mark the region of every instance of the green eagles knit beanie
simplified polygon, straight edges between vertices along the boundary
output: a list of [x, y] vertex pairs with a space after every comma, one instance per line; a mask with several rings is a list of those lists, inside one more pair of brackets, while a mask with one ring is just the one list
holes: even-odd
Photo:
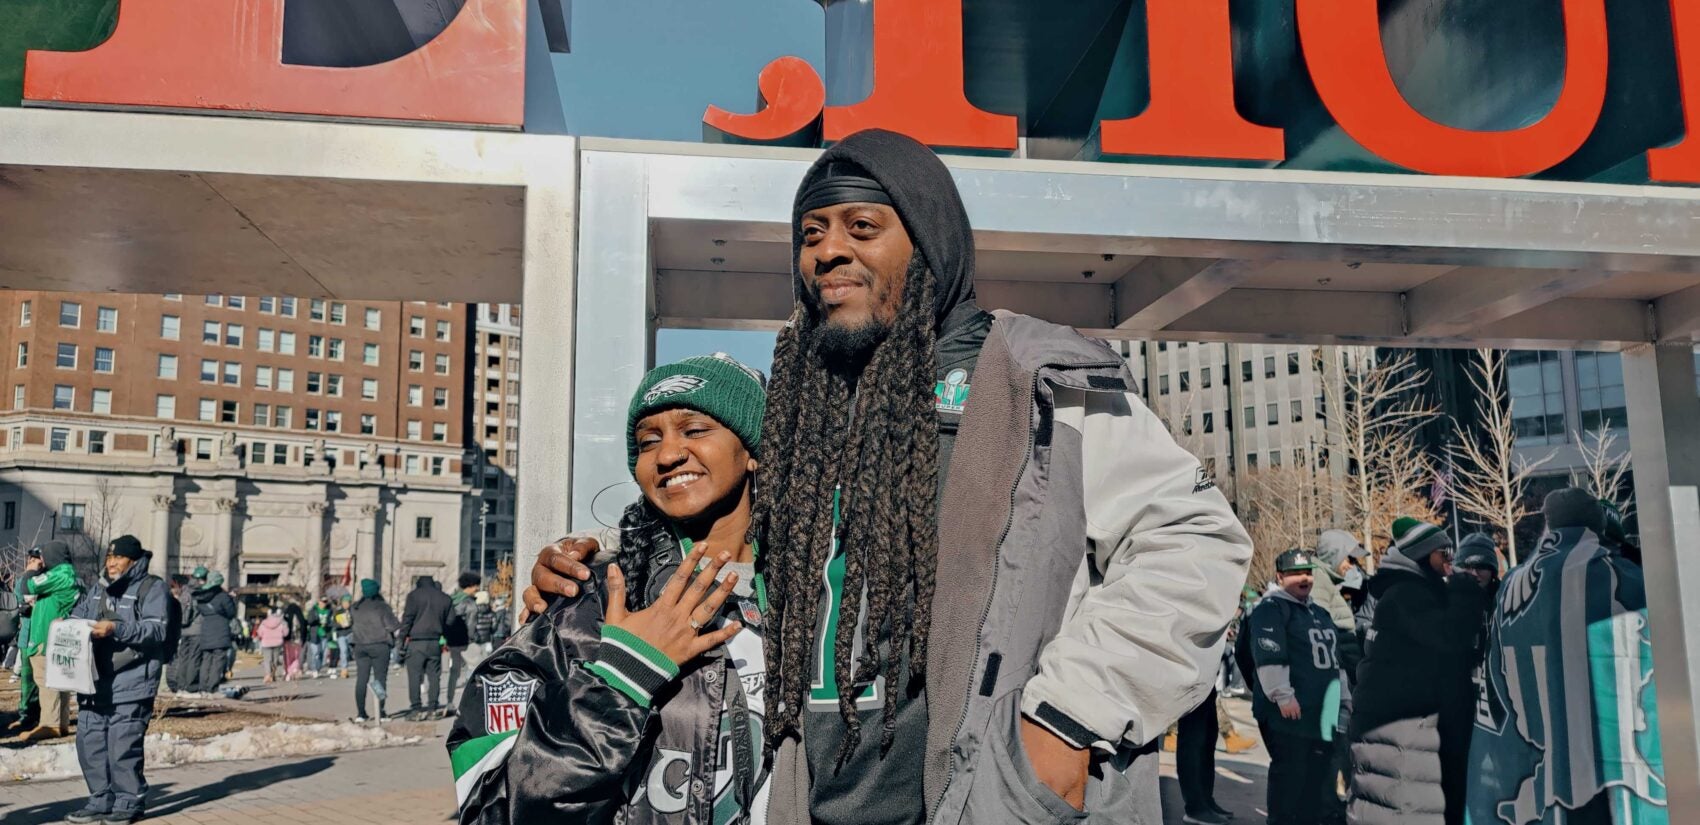
[[380, 591], [380, 584], [375, 580], [369, 579], [361, 579], [359, 583], [362, 598], [367, 599], [378, 596]]
[[1421, 561], [1434, 551], [1451, 546], [1450, 539], [1439, 525], [1428, 523], [1412, 517], [1399, 517], [1393, 524], [1392, 529], [1394, 548], [1402, 555], [1414, 561]]
[[763, 414], [766, 401], [765, 380], [760, 372], [744, 365], [722, 352], [707, 356], [699, 356], [656, 367], [641, 380], [629, 407], [627, 425], [628, 468], [635, 474], [638, 450], [635, 432], [637, 424], [641, 419], [658, 410], [680, 408], [696, 410], [712, 417], [737, 435], [749, 451], [754, 452], [759, 446]]

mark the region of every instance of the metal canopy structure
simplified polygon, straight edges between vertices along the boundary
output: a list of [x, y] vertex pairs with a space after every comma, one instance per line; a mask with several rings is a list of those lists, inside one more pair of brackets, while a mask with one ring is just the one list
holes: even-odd
[[[612, 141], [457, 130], [136, 114], [0, 109], [0, 288], [201, 292], [525, 303], [518, 568], [528, 571], [534, 551], [575, 527], [592, 527], [595, 495], [626, 478], [623, 426], [629, 392], [649, 363], [657, 327], [776, 328], [790, 310], [789, 219], [793, 191], [815, 151]], [[1670, 804], [1677, 811], [1700, 811], [1700, 722], [1692, 710], [1700, 673], [1700, 634], [1683, 603], [1700, 589], [1700, 420], [1692, 348], [1700, 328], [1700, 191], [1676, 188], [953, 157], [949, 161], [977, 232], [981, 303], [1026, 312], [1109, 337], [1310, 343], [1620, 349], [1623, 353]]]

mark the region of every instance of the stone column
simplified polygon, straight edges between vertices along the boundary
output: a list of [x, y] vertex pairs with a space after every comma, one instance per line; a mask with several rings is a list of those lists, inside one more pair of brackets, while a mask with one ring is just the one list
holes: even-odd
[[161, 566], [156, 572], [167, 577], [174, 569], [176, 556], [170, 546], [170, 525], [173, 496], [160, 494], [152, 497], [153, 505], [150, 540], [147, 548], [154, 553]]
[[233, 534], [233, 523], [234, 515], [239, 503], [235, 498], [220, 497], [215, 501], [217, 512], [215, 519], [214, 553], [215, 561], [214, 569], [220, 571], [225, 576], [227, 589], [233, 589], [240, 586]]
[[382, 508], [375, 504], [365, 504], [360, 507], [361, 522], [357, 532], [355, 551], [355, 582], [350, 586], [357, 591], [359, 578], [378, 578], [376, 561], [377, 519]]
[[323, 501], [313, 501], [306, 504], [306, 520], [302, 538], [305, 561], [303, 576], [306, 588], [313, 599], [317, 599], [323, 593], [324, 568], [326, 552], [325, 529], [325, 518], [330, 506]]

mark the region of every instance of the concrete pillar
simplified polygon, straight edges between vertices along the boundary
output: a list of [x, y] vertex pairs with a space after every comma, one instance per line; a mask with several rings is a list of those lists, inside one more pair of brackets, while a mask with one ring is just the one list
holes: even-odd
[[351, 583], [351, 588], [358, 589], [358, 580], [362, 578], [377, 578], [377, 562], [376, 543], [378, 539], [378, 518], [383, 508], [377, 504], [365, 504], [360, 507], [361, 523], [356, 542], [355, 582]]
[[303, 583], [312, 599], [316, 599], [323, 593], [324, 562], [326, 553], [325, 530], [325, 516], [329, 509], [328, 503], [319, 501], [307, 502], [305, 509], [306, 514], [302, 537], [305, 562], [303, 573]]
[[215, 502], [217, 512], [215, 517], [214, 554], [215, 563], [213, 569], [222, 573], [225, 577], [228, 589], [233, 589], [243, 583], [239, 580], [233, 532], [233, 519], [239, 503], [235, 498], [220, 497]]
[[167, 576], [176, 570], [176, 555], [170, 547], [172, 506], [174, 496], [159, 494], [152, 497], [151, 530], [147, 549], [153, 552], [160, 565], [156, 572]]
[[1623, 360], [1639, 536], [1643, 551], [1654, 674], [1669, 811], [1700, 811], [1700, 718], [1695, 714], [1696, 686], [1700, 684], [1700, 567], [1700, 399], [1697, 395], [1692, 346], [1645, 345], [1625, 350]]

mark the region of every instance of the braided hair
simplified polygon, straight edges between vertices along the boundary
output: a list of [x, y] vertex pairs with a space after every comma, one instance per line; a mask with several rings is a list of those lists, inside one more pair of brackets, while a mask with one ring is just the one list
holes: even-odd
[[822, 576], [834, 544], [834, 493], [839, 492], [839, 541], [845, 556], [844, 590], [851, 605], [865, 593], [867, 619], [862, 650], [855, 650], [856, 621], [839, 621], [833, 647], [840, 712], [847, 730], [839, 756], [840, 767], [860, 740], [860, 721], [855, 710], [855, 673], [883, 675], [887, 684], [881, 738], [882, 754], [892, 746], [896, 724], [896, 695], [905, 654], [912, 686], [923, 676], [936, 568], [938, 447], [934, 389], [935, 355], [934, 278], [918, 250], [910, 261], [897, 316], [858, 376], [847, 375], [842, 364], [828, 364], [820, 345], [821, 316], [808, 300], [802, 300], [776, 344], [765, 425], [766, 443], [786, 446], [768, 452], [753, 506], [751, 535], [765, 538], [761, 562], [770, 600], [766, 652], [769, 686], [768, 750], [800, 730], [801, 713], [814, 669], [810, 667], [822, 600]]
[[640, 610], [647, 606], [651, 561], [657, 554], [671, 550], [677, 542], [670, 529], [665, 515], [645, 498], [641, 496], [624, 510], [619, 525], [621, 534], [620, 545], [616, 560], [626, 580], [626, 609], [630, 611]]

